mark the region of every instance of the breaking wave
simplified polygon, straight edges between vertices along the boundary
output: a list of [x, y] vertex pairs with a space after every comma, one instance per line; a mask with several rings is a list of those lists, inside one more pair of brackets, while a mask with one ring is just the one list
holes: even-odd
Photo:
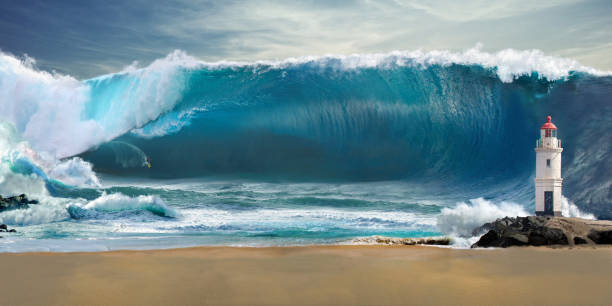
[[[519, 50], [507, 49], [493, 54], [480, 51], [477, 47], [461, 53], [445, 51], [398, 51], [381, 54], [332, 55], [317, 57], [308, 56], [280, 61], [236, 62], [223, 61], [214, 63], [202, 62], [180, 51], [176, 51], [144, 68], [129, 67], [119, 73], [102, 76], [82, 82], [70, 76], [36, 70], [34, 59], [26, 57], [22, 59], [0, 52], [0, 98], [3, 102], [3, 111], [0, 118], [13, 123], [19, 132], [37, 149], [63, 157], [77, 154], [131, 131], [143, 135], [162, 136], [160, 129], [169, 132], [176, 132], [194, 113], [205, 111], [225, 103], [246, 106], [255, 101], [248, 101], [240, 92], [254, 89], [249, 87], [236, 87], [234, 83], [262, 80], [270, 86], [281, 85], [288, 75], [302, 72], [304, 77], [329, 74], [328, 78], [342, 81], [354, 73], [366, 72], [372, 69], [378, 71], [374, 76], [381, 77], [381, 72], [398, 70], [423, 71], [437, 67], [447, 69], [458, 65], [468, 67], [477, 66], [490, 71], [502, 82], [509, 83], [520, 77], [536, 75], [549, 81], [565, 79], [576, 73], [604, 76], [610, 74], [580, 64], [573, 60], [545, 55], [537, 50]], [[218, 90], [196, 97], [190, 95], [196, 86], [211, 91], [220, 81], [224, 82], [237, 77], [237, 82], [231, 82], [221, 89], [235, 89], [222, 96]], [[163, 115], [174, 119], [175, 124], [156, 122], [158, 128], [155, 132], [141, 128]], [[191, 104], [195, 102], [201, 106], [175, 109], [178, 104]], [[236, 96], [235, 101], [228, 101], [230, 96]], [[372, 98], [377, 101], [375, 91]]]
[[577, 207], [575, 203], [572, 202], [565, 197], [562, 197], [562, 215], [568, 217], [573, 217], [585, 219], [595, 220], [597, 218], [591, 213], [586, 213], [582, 211]]
[[[110, 212], [133, 211], [144, 210], [163, 217], [176, 217], [180, 215], [176, 210], [166, 205], [164, 201], [157, 196], [147, 196], [129, 197], [120, 193], [115, 193], [111, 194], [103, 194], [98, 198], [83, 205], [73, 205], [68, 207], [68, 211], [73, 218], [77, 219], [95, 216], [95, 212]], [[93, 210], [94, 214], [91, 213]]]
[[450, 235], [462, 237], [471, 237], [481, 233], [473, 233], [473, 230], [486, 223], [494, 221], [499, 218], [508, 216], [513, 217], [530, 215], [523, 206], [516, 203], [506, 202], [502, 202], [497, 205], [482, 198], [471, 199], [469, 203], [459, 203], [453, 208], [443, 208], [437, 219], [438, 223], [437, 226], [442, 232]]
[[[475, 232], [476, 229], [486, 223], [492, 222], [500, 218], [509, 217], [519, 217], [533, 215], [528, 212], [524, 206], [517, 203], [509, 202], [501, 202], [497, 204], [491, 201], [479, 198], [469, 200], [469, 203], [462, 202], [457, 204], [453, 207], [447, 207], [442, 209], [440, 214], [437, 218], [437, 228], [443, 233], [452, 238], [453, 245], [457, 247], [469, 247], [479, 239], [483, 232]], [[562, 197], [562, 214], [566, 217], [574, 217], [586, 219], [596, 219], [593, 214], [583, 212], [574, 204], [570, 202], [567, 198]]]
[[[180, 213], [158, 196], [137, 195], [133, 197], [117, 193], [102, 194], [97, 172], [122, 177], [149, 177], [175, 179], [207, 176], [248, 178], [269, 181], [360, 182], [365, 181], [408, 181], [427, 190], [447, 190], [457, 196], [452, 200], [477, 199], [442, 210], [437, 222], [441, 231], [466, 236], [478, 225], [506, 215], [523, 215], [532, 210], [535, 138], [546, 115], [552, 115], [565, 145], [563, 159], [564, 193], [568, 200], [563, 210], [572, 216], [612, 218], [612, 178], [611, 133], [601, 133], [612, 128], [612, 78], [609, 73], [584, 66], [573, 60], [548, 56], [537, 50], [503, 50], [494, 54], [481, 51], [478, 47], [464, 52], [418, 51], [294, 58], [278, 61], [206, 63], [177, 51], [142, 68], [128, 67], [124, 71], [81, 81], [69, 76], [37, 70], [34, 60], [0, 53], [0, 194], [26, 193], [36, 198], [72, 198], [39, 209], [1, 213], [2, 220], [16, 225], [58, 221], [64, 218], [87, 219], [106, 214], [141, 211], [165, 217], [180, 217]], [[496, 205], [478, 197], [495, 198]], [[364, 223], [381, 221], [365, 219]]]

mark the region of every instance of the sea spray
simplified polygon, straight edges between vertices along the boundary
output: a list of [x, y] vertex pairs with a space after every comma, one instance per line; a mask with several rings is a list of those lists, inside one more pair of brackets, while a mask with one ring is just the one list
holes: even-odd
[[7, 211], [0, 213], [0, 223], [16, 226], [28, 226], [44, 224], [51, 224], [55, 222], [70, 220], [70, 216], [66, 209], [66, 206], [69, 201], [60, 199], [56, 199], [49, 197], [38, 197], [41, 199], [39, 204], [33, 205], [26, 209], [16, 209]]
[[22, 61], [12, 56], [0, 52], [0, 99], [3, 109], [0, 115], [0, 119], [13, 123], [17, 129], [32, 145], [37, 150], [43, 151], [60, 158], [72, 156], [128, 132], [132, 129], [142, 126], [173, 108], [180, 98], [184, 83], [182, 75], [178, 73], [184, 69], [188, 69], [193, 61], [182, 52], [176, 52], [154, 62], [146, 68], [127, 71], [107, 76], [102, 76], [83, 83], [69, 76], [37, 70], [29, 61]]
[[[32, 149], [27, 141], [22, 138], [11, 123], [3, 122], [0, 121], [0, 162], [5, 172], [0, 178], [5, 184], [11, 184], [9, 177], [13, 177], [16, 181], [18, 175], [25, 176], [19, 180], [22, 180], [29, 176], [33, 180], [43, 180], [47, 183], [53, 180], [57, 180], [70, 185], [81, 187], [100, 187], [99, 180], [93, 170], [91, 164], [78, 157], [69, 158], [60, 160], [50, 155], [46, 152], [38, 152]], [[13, 192], [24, 193], [26, 189], [21, 192], [17, 191], [5, 190], [4, 193], [9, 193]], [[29, 188], [22, 184], [18, 184], [17, 189], [22, 188]]]
[[[483, 232], [473, 232], [478, 228], [486, 223], [492, 222], [500, 218], [509, 217], [521, 217], [535, 214], [527, 212], [524, 206], [516, 203], [508, 202], [503, 202], [496, 204], [483, 198], [471, 199], [468, 204], [464, 202], [458, 203], [454, 208], [443, 208], [440, 215], [437, 218], [437, 226], [440, 231], [450, 236], [455, 247], [469, 247], [479, 239]], [[562, 200], [563, 212], [564, 217], [574, 217], [593, 220], [596, 218], [592, 214], [584, 213], [573, 203], [569, 202], [564, 196]]]
[[576, 204], [572, 202], [564, 196], [562, 198], [562, 215], [566, 217], [572, 217], [585, 219], [596, 220], [595, 216], [594, 215], [590, 213], [586, 213], [580, 210]]
[[437, 219], [438, 223], [437, 225], [440, 230], [445, 233], [462, 237], [469, 237], [473, 236], [473, 230], [488, 222], [492, 222], [498, 218], [502, 218], [508, 216], [525, 216], [530, 215], [523, 206], [516, 203], [506, 202], [502, 202], [497, 205], [490, 201], [480, 198], [470, 200], [468, 204], [464, 202], [458, 203], [454, 208], [443, 208]]

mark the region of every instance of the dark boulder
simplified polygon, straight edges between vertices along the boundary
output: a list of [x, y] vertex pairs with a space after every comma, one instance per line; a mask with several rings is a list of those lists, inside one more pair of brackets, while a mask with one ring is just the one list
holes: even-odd
[[6, 224], [0, 224], [0, 232], [11, 232], [13, 233], [17, 231], [14, 229], [8, 229], [8, 228]]
[[578, 237], [574, 237], [574, 243], [575, 245], [586, 244], [588, 243], [586, 239], [576, 236]]
[[472, 247], [499, 247], [522, 246], [559, 245], [569, 245], [568, 238], [562, 230], [546, 226], [546, 222], [551, 218], [529, 216], [531, 217], [518, 217], [514, 218], [506, 217], [484, 225], [474, 230], [475, 233], [484, 229], [490, 230], [484, 235]]
[[27, 196], [25, 194], [21, 194], [21, 195], [4, 198], [0, 195], [0, 212], [5, 211], [3, 210], [20, 209], [28, 208], [30, 204], [38, 204], [38, 201], [34, 200], [28, 200]]
[[567, 245], [569, 244], [567, 236], [562, 230], [554, 228], [549, 228], [541, 227], [543, 228], [538, 228], [529, 233], [529, 240], [528, 244], [533, 246], [550, 245]]
[[591, 230], [591, 231], [588, 236], [589, 240], [590, 239], [597, 244], [612, 244], [612, 230], [600, 230], [602, 231], [595, 230]]
[[482, 246], [491, 245], [498, 241], [499, 240], [499, 236], [496, 231], [492, 230], [490, 230], [485, 234], [484, 234], [476, 244], [478, 246]]
[[576, 245], [612, 244], [612, 221], [598, 220], [589, 220], [577, 218], [557, 217], [530, 216], [528, 217], [518, 217], [514, 218], [506, 217], [483, 225], [473, 231], [482, 234], [484, 230], [488, 231], [471, 247], [494, 247], [527, 246]]

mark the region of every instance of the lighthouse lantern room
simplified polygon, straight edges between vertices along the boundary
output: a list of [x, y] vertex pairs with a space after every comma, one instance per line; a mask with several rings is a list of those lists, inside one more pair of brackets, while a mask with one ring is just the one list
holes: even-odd
[[561, 145], [561, 140], [557, 138], [557, 128], [551, 121], [551, 116], [547, 116], [547, 121], [542, 126], [540, 130], [540, 137], [535, 148], [536, 154], [535, 200], [536, 208], [536, 215], [541, 216], [562, 216], [561, 211], [562, 186], [561, 167], [561, 153], [563, 149]]

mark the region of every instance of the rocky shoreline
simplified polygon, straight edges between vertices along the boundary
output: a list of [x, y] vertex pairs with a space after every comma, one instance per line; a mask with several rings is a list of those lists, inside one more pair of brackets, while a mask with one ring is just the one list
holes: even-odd
[[362, 237], [353, 239], [350, 243], [357, 244], [372, 244], [395, 245], [451, 245], [451, 239], [447, 237], [439, 237], [417, 238], [399, 238], [379, 236], [372, 236], [370, 237]]
[[[531, 216], [527, 217], [505, 217], [478, 227], [472, 232], [473, 236], [481, 236], [479, 240], [470, 247], [473, 248], [484, 248], [493, 247], [502, 248], [518, 246], [567, 246], [571, 247], [579, 245], [589, 246], [604, 245], [612, 245], [612, 221], [600, 220], [592, 220], [564, 217], [550, 217]], [[407, 246], [420, 245], [452, 245], [452, 239], [448, 237], [408, 238], [399, 238], [379, 236], [372, 236], [352, 239], [350, 244], [370, 244]]]
[[[0, 224], [0, 232], [6, 232], [13, 233], [18, 232], [14, 229], [9, 229], [7, 225], [5, 224]], [[0, 238], [2, 238], [1, 235]]]
[[[527, 216], [529, 217], [505, 217], [478, 227], [472, 232], [472, 236], [481, 236], [479, 240], [470, 247], [474, 248], [528, 246], [558, 246], [595, 245], [612, 245], [612, 221], [600, 220], [589, 220], [577, 218], [558, 217]], [[352, 239], [351, 244], [371, 244], [412, 246], [413, 245], [450, 245], [453, 241], [448, 237], [402, 238], [375, 236], [363, 237]], [[35, 200], [29, 200], [25, 194], [3, 198], [0, 194], [0, 212], [15, 209], [25, 209], [39, 202]], [[6, 224], [0, 224], [0, 232], [16, 232], [16, 229], [9, 229]]]
[[484, 225], [474, 230], [473, 234], [478, 235], [484, 233], [479, 240], [471, 246], [472, 248], [493, 247], [532, 246], [564, 246], [587, 245], [612, 245], [612, 221], [598, 220], [589, 220], [577, 218], [561, 217], [553, 217], [529, 216], [527, 217], [505, 217]]
[[17, 196], [13, 196], [5, 198], [0, 195], [0, 212], [7, 210], [16, 209], [23, 209], [27, 208], [32, 204], [38, 204], [38, 201], [34, 200], [29, 200], [25, 194], [22, 194]]
[[[29, 205], [38, 204], [38, 201], [34, 200], [29, 200], [25, 194], [22, 194], [17, 196], [13, 196], [5, 198], [0, 195], [0, 212], [16, 209], [24, 209], [29, 208]], [[13, 233], [18, 232], [14, 229], [9, 229], [6, 224], [0, 224], [0, 232]]]

